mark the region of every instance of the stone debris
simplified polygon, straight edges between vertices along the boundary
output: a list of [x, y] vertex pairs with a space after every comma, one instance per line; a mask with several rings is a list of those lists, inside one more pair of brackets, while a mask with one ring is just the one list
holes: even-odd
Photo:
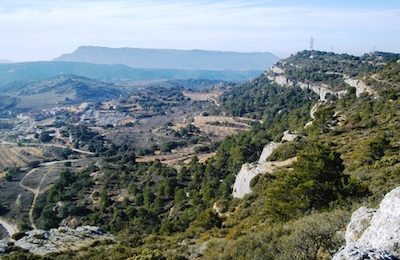
[[33, 254], [42, 255], [58, 252], [76, 250], [84, 246], [88, 246], [95, 241], [104, 240], [114, 240], [114, 237], [110, 234], [103, 231], [98, 227], [92, 226], [81, 226], [74, 229], [66, 227], [61, 227], [47, 231], [41, 230], [35, 230], [27, 231], [23, 237], [15, 241], [5, 240], [0, 241], [0, 252], [6, 252], [8, 246], [10, 246], [10, 243], [17, 247], [27, 250]]

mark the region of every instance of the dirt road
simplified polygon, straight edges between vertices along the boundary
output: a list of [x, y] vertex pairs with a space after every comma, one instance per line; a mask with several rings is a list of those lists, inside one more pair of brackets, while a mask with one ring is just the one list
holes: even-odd
[[[29, 212], [29, 218], [31, 225], [32, 228], [37, 229], [36, 225], [35, 225], [33, 216], [33, 212], [38, 196], [46, 190], [40, 190], [42, 189], [42, 185], [48, 174], [53, 170], [54, 166], [54, 164], [52, 164], [45, 174], [43, 176], [38, 186], [34, 189], [25, 185], [23, 183], [25, 179], [36, 171], [38, 169], [33, 169], [26, 174], [21, 180], [19, 183], [19, 186], [28, 191], [34, 194], [34, 196]], [[55, 163], [59, 163], [64, 161], [59, 161], [57, 162], [52, 162]]]
[[[95, 153], [79, 149], [73, 148], [67, 146], [55, 144], [51, 144], [35, 143], [22, 143], [21, 146], [34, 146], [49, 147], [53, 147], [60, 148], [69, 149], [76, 152], [83, 154], [92, 155], [96, 154]], [[13, 145], [18, 145], [18, 143], [14, 143], [5, 141], [4, 140], [0, 140], [0, 143], [4, 144]]]

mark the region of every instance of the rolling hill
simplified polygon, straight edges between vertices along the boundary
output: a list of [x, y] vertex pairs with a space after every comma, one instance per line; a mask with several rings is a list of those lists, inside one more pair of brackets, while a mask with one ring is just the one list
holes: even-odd
[[19, 108], [27, 109], [48, 108], [52, 106], [63, 104], [74, 104], [82, 102], [93, 102], [107, 100], [119, 97], [119, 96], [125, 92], [111, 83], [107, 83], [100, 81], [74, 75], [60, 75], [49, 79], [11, 85], [2, 91], [9, 96], [14, 97], [16, 105]]

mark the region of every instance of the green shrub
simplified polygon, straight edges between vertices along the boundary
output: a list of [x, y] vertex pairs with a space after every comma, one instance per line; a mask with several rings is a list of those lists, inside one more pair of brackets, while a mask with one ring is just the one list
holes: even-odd
[[287, 170], [279, 173], [276, 179], [270, 187], [267, 193], [267, 210], [274, 219], [282, 221], [301, 216], [303, 214], [314, 209], [318, 209], [328, 207], [330, 203], [346, 195], [347, 187], [349, 176], [343, 173], [344, 167], [340, 154], [331, 149], [330, 145], [321, 143], [314, 143], [299, 153], [298, 160], [293, 167], [293, 171]]
[[212, 209], [208, 209], [203, 212], [199, 214], [193, 223], [193, 226], [200, 228], [204, 230], [208, 230], [213, 228], [214, 227], [220, 227], [222, 223], [222, 222], [217, 213], [215, 213]]
[[344, 230], [350, 216], [348, 212], [341, 210], [336, 210], [331, 212], [313, 214], [296, 220], [285, 223], [275, 223], [256, 228], [234, 240], [223, 239], [210, 241], [204, 255], [204, 259], [243, 259], [278, 260], [296, 259], [300, 260], [315, 259], [331, 259], [331, 257], [340, 247], [344, 242], [342, 237], [338, 235], [338, 231]]

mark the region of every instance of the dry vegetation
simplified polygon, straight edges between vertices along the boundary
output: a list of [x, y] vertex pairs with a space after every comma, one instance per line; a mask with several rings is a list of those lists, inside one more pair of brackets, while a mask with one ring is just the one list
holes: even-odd
[[[242, 117], [220, 116], [194, 116], [192, 124], [201, 130], [201, 132], [207, 136], [213, 141], [219, 141], [229, 136], [240, 132], [247, 131], [251, 128], [251, 124], [255, 122], [254, 120]], [[188, 164], [193, 156], [197, 156], [200, 162], [204, 162], [215, 154], [213, 152], [201, 154], [196, 154], [194, 149], [202, 144], [190, 145], [192, 146], [173, 149], [169, 154], [162, 154], [158, 152], [154, 155], [143, 156], [137, 158], [137, 162], [149, 162], [159, 160], [164, 164], [174, 167], [178, 167], [182, 164]], [[171, 128], [177, 131], [187, 126], [187, 123], [175, 123]]]
[[19, 147], [11, 145], [4, 144], [0, 144], [0, 169], [4, 169], [8, 167], [17, 166], [21, 167], [26, 166], [27, 162], [38, 159], [42, 158], [43, 152], [40, 148], [34, 147]]
[[241, 132], [249, 130], [253, 121], [253, 120], [246, 118], [242, 117], [220, 116], [195, 116], [193, 124], [197, 127], [203, 132], [210, 136], [213, 136], [219, 139], [223, 139], [228, 136]]
[[164, 164], [166, 164], [170, 166], [175, 166], [179, 164], [179, 163], [191, 158], [195, 153], [194, 152], [194, 148], [197, 146], [192, 146], [190, 147], [185, 147], [172, 150], [171, 153], [167, 154], [163, 154], [157, 153], [154, 155], [145, 156], [136, 158], [137, 162], [149, 162], [157, 160], [159, 160]]
[[182, 92], [183, 95], [190, 98], [191, 100], [196, 101], [210, 101], [214, 103], [218, 106], [220, 105], [218, 101], [219, 97], [224, 93], [220, 90], [217, 89], [209, 92], [202, 92], [186, 91]]

